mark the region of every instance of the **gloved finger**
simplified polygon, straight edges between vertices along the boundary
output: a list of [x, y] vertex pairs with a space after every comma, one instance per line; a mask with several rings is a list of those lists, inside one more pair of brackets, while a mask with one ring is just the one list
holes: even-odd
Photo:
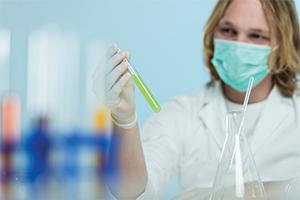
[[129, 59], [130, 57], [130, 53], [127, 51], [123, 51], [125, 52], [120, 51], [120, 52], [116, 54], [112, 57], [111, 56], [111, 60], [110, 58], [107, 65], [106, 73], [110, 73], [113, 69], [125, 59]]
[[105, 73], [106, 68], [105, 64], [107, 63], [108, 59], [117, 53], [119, 48], [115, 45], [117, 44], [112, 44], [114, 45], [109, 48], [108, 48], [105, 54], [104, 61], [99, 63], [96, 67], [92, 75], [92, 78], [95, 79], [97, 78], [99, 74], [102, 70], [103, 68]]
[[104, 60], [103, 65], [99, 64], [97, 66], [92, 76], [93, 80], [94, 79], [97, 77], [101, 70], [104, 66], [103, 66], [109, 59], [120, 51], [120, 50], [117, 45], [118, 44], [114, 44], [106, 50]]
[[122, 91], [124, 87], [127, 83], [130, 80], [131, 76], [129, 72], [126, 72], [117, 82], [112, 88], [111, 91], [115, 96], [120, 96], [120, 94]]
[[129, 58], [129, 52], [124, 51], [120, 51], [117, 53], [109, 59], [107, 64], [106, 73], [107, 73], [111, 72], [114, 68], [124, 60], [128, 58]]
[[121, 78], [122, 74], [123, 74], [127, 71], [128, 67], [128, 63], [127, 63], [123, 61], [123, 62], [113, 69], [114, 70], [110, 72], [106, 77], [106, 87], [109, 89], [111, 89], [114, 84]]
[[[107, 90], [106, 89], [105, 96], [105, 102], [108, 107], [112, 108], [119, 104], [119, 103], [121, 100], [120, 94], [122, 90], [122, 88], [117, 89], [117, 87], [122, 87], [119, 85], [119, 81], [122, 81], [122, 76], [118, 81], [118, 82], [114, 84], [113, 88], [111, 88]], [[119, 90], [120, 92], [117, 91]]]
[[119, 46], [118, 48], [117, 44], [114, 43], [111, 47], [108, 48], [105, 55], [107, 60], [111, 58], [113, 56], [120, 51]]

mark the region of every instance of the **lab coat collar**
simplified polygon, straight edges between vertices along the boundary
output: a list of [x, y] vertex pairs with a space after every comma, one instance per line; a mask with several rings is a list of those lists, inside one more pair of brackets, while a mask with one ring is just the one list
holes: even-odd
[[[225, 139], [226, 133], [225, 117], [227, 111], [225, 103], [225, 98], [223, 94], [221, 82], [217, 81], [206, 86], [207, 88], [203, 103], [198, 112], [198, 117], [203, 123], [205, 127], [209, 130], [216, 142], [219, 147], [222, 148]], [[285, 120], [288, 113], [287, 105], [292, 107], [292, 102], [290, 98], [283, 97], [280, 92], [276, 85], [274, 86], [266, 101], [266, 104], [262, 112], [259, 120], [254, 130], [255, 131], [252, 142], [250, 144], [253, 153], [255, 153], [272, 134], [282, 123]]]

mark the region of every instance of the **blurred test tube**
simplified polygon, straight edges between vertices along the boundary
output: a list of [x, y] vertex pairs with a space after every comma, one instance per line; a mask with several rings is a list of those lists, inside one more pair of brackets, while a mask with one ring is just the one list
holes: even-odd
[[1, 108], [1, 147], [2, 163], [1, 184], [3, 199], [8, 200], [13, 199], [13, 195], [12, 180], [14, 171], [13, 166], [13, 153], [20, 138], [20, 124], [21, 108], [20, 101], [18, 96], [14, 94], [3, 97]]

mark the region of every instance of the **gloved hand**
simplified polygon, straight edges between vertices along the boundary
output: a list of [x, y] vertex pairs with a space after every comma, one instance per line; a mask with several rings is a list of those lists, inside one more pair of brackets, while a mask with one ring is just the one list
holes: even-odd
[[[136, 115], [135, 96], [134, 90], [135, 92], [134, 84], [131, 78], [131, 75], [128, 71], [128, 62], [124, 61], [130, 59], [130, 55], [129, 52], [122, 51], [114, 44], [109, 50], [108, 48], [105, 63], [106, 72], [105, 75], [105, 102], [108, 108], [110, 109], [113, 122], [118, 126], [124, 128], [129, 128], [133, 127], [136, 123], [137, 119]], [[94, 79], [94, 92], [98, 97], [102, 91], [97, 90], [100, 76], [96, 71]]]

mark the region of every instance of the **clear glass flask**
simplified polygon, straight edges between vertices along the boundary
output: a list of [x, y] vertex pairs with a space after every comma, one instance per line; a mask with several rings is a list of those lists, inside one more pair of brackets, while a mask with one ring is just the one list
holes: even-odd
[[223, 146], [219, 163], [213, 186], [209, 200], [266, 200], [266, 194], [255, 164], [252, 153], [251, 152], [247, 140], [243, 131], [243, 125], [247, 122], [241, 123], [244, 116], [243, 111], [234, 111], [226, 113], [226, 136], [225, 141]]

